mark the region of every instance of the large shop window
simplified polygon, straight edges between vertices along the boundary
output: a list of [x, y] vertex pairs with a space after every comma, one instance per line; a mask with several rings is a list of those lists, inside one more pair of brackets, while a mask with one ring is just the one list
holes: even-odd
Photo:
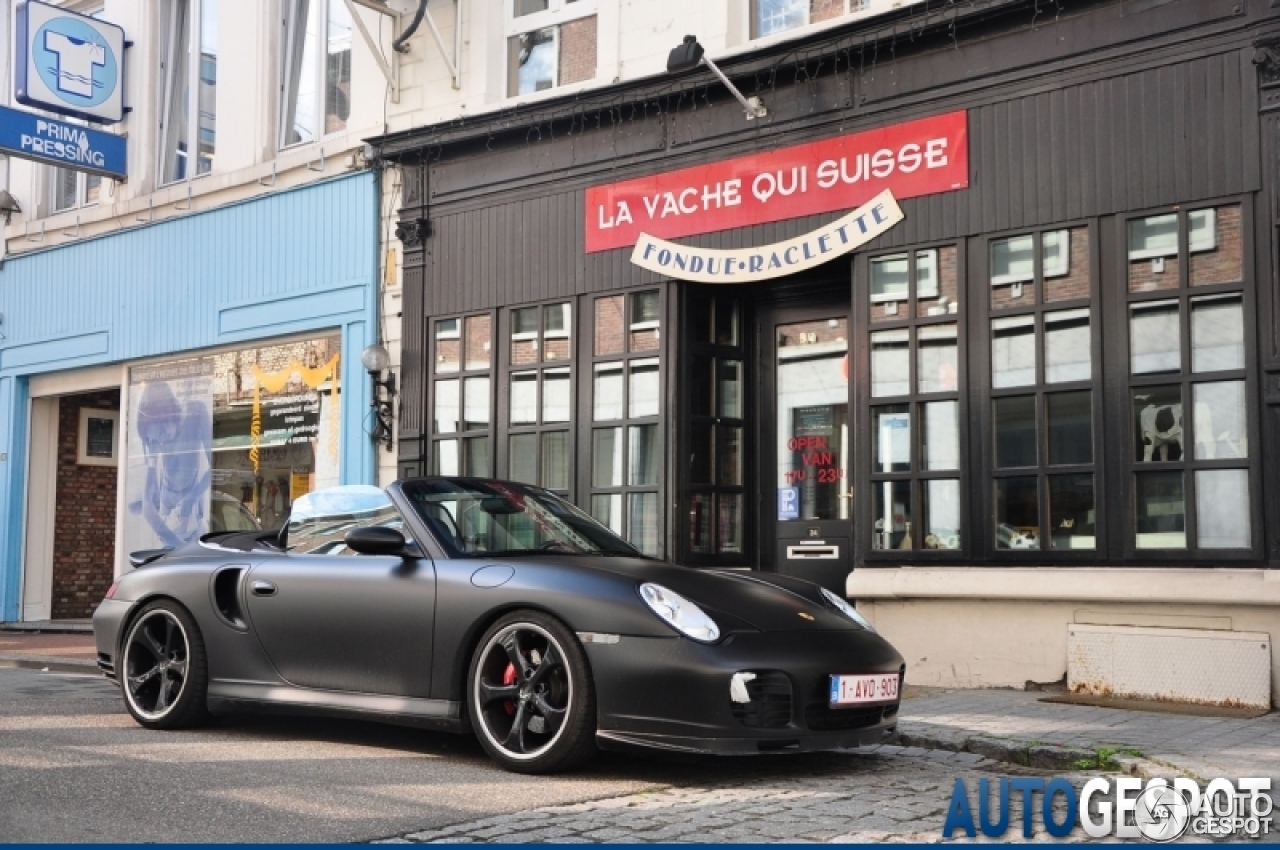
[[865, 266], [869, 297], [863, 314], [870, 317], [864, 328], [870, 348], [870, 380], [860, 391], [859, 415], [864, 417], [861, 465], [866, 488], [868, 549], [955, 553], [968, 545], [962, 507], [964, 416], [964, 343], [959, 331], [961, 282], [958, 247], [954, 243], [871, 257]]
[[687, 288], [688, 353], [685, 358], [690, 495], [679, 517], [685, 527], [686, 548], [692, 562], [742, 564], [753, 543], [746, 530], [747, 486], [745, 464], [745, 409], [744, 394], [747, 383], [741, 304], [737, 298]]
[[123, 522], [125, 551], [178, 546], [210, 531], [245, 531], [277, 528], [287, 519], [292, 502], [305, 493], [338, 484], [340, 439], [340, 336], [270, 344], [130, 368], [126, 480], [127, 508]]
[[281, 66], [279, 147], [312, 142], [346, 128], [350, 110], [352, 74], [352, 21], [345, 0], [283, 0]]
[[162, 34], [164, 45], [161, 59], [163, 86], [160, 133], [160, 184], [167, 184], [209, 173], [213, 167], [216, 145], [216, 106], [218, 47], [218, 18], [219, 0], [173, 0], [163, 6]]
[[664, 395], [660, 354], [663, 308], [662, 291], [655, 289], [594, 299], [591, 377], [591, 434], [590, 513], [648, 555], [661, 556], [664, 544], [662, 490], [664, 452], [661, 419]]
[[865, 10], [870, 6], [870, 0], [750, 0], [751, 12], [751, 38], [761, 38], [840, 17], [844, 15]]
[[595, 0], [503, 0], [507, 5], [506, 28], [507, 42], [508, 96], [525, 95], [579, 82], [596, 79], [598, 30]]
[[491, 424], [492, 420], [493, 316], [485, 314], [439, 319], [433, 323], [431, 344], [433, 353], [431, 364], [431, 472], [441, 475], [491, 476], [492, 472]]
[[998, 552], [1052, 549], [1059, 553], [1083, 551], [1096, 556], [1099, 522], [1094, 410], [1099, 407], [1095, 368], [1095, 336], [1091, 307], [1093, 295], [1089, 228], [1078, 226], [997, 238], [989, 241], [987, 341], [990, 391], [987, 434], [990, 476], [988, 494], [991, 548]]
[[513, 480], [538, 485], [563, 495], [569, 495], [573, 477], [574, 457], [572, 356], [574, 351], [573, 310], [569, 301], [518, 308], [507, 311], [510, 350], [507, 372], [507, 476]]
[[1128, 353], [1128, 415], [1132, 447], [1128, 454], [1128, 483], [1132, 490], [1132, 545], [1139, 550], [1241, 550], [1253, 547], [1251, 466], [1257, 448], [1250, 445], [1252, 359], [1248, 356], [1246, 317], [1252, 313], [1244, 286], [1242, 207], [1235, 204], [1134, 217], [1127, 222]]

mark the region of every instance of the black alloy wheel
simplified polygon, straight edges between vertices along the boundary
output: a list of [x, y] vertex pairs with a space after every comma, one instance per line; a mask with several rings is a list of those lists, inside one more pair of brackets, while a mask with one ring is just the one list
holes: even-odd
[[588, 761], [595, 753], [595, 697], [586, 656], [575, 636], [559, 620], [537, 611], [517, 611], [503, 617], [484, 634], [473, 657], [468, 686], [470, 719], [484, 749], [505, 768], [519, 773], [547, 773], [572, 769]]
[[197, 626], [185, 609], [171, 601], [162, 600], [147, 604], [132, 622], [123, 643], [120, 682], [127, 708], [138, 723], [151, 729], [173, 729], [194, 726], [207, 721], [207, 661], [203, 641]]

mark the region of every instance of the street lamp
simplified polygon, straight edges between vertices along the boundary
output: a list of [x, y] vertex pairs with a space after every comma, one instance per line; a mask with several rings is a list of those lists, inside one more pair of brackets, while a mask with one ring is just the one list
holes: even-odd
[[767, 111], [759, 97], [746, 98], [723, 73], [713, 61], [704, 55], [705, 51], [694, 35], [686, 35], [682, 43], [670, 52], [667, 64], [667, 73], [677, 73], [695, 68], [701, 63], [705, 63], [715, 74], [744, 108], [747, 120], [766, 117]]
[[[392, 401], [397, 394], [395, 374], [389, 370], [390, 357], [385, 347], [378, 342], [365, 348], [361, 355], [361, 362], [371, 378], [373, 391], [371, 403], [373, 422], [368, 434], [376, 444], [382, 444], [389, 452], [393, 447], [393, 412]], [[385, 381], [381, 377], [382, 371], [388, 371]]]

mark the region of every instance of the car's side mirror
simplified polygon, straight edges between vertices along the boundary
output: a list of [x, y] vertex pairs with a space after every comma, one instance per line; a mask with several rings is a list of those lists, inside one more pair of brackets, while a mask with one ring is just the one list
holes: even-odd
[[370, 526], [352, 529], [345, 534], [344, 541], [350, 549], [358, 553], [370, 555], [407, 555], [405, 538], [399, 530], [380, 526]]

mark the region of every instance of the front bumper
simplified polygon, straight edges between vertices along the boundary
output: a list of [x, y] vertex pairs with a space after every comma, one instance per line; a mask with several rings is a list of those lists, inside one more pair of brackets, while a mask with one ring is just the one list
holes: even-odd
[[123, 623], [131, 608], [132, 603], [113, 599], [104, 599], [95, 611], [92, 620], [99, 669], [108, 679], [117, 679], [116, 671], [117, 655]]
[[[900, 681], [905, 668], [902, 657], [884, 640], [872, 632], [844, 630], [776, 633], [737, 633], [710, 647], [681, 637], [664, 638], [624, 637], [616, 644], [587, 644], [597, 694], [598, 744], [605, 749], [647, 748], [690, 753], [737, 754], [842, 749], [883, 742], [896, 730], [899, 701], [833, 709], [827, 703], [831, 674], [896, 674]], [[734, 702], [730, 694], [731, 679], [739, 672], [755, 672], [751, 703]]]

